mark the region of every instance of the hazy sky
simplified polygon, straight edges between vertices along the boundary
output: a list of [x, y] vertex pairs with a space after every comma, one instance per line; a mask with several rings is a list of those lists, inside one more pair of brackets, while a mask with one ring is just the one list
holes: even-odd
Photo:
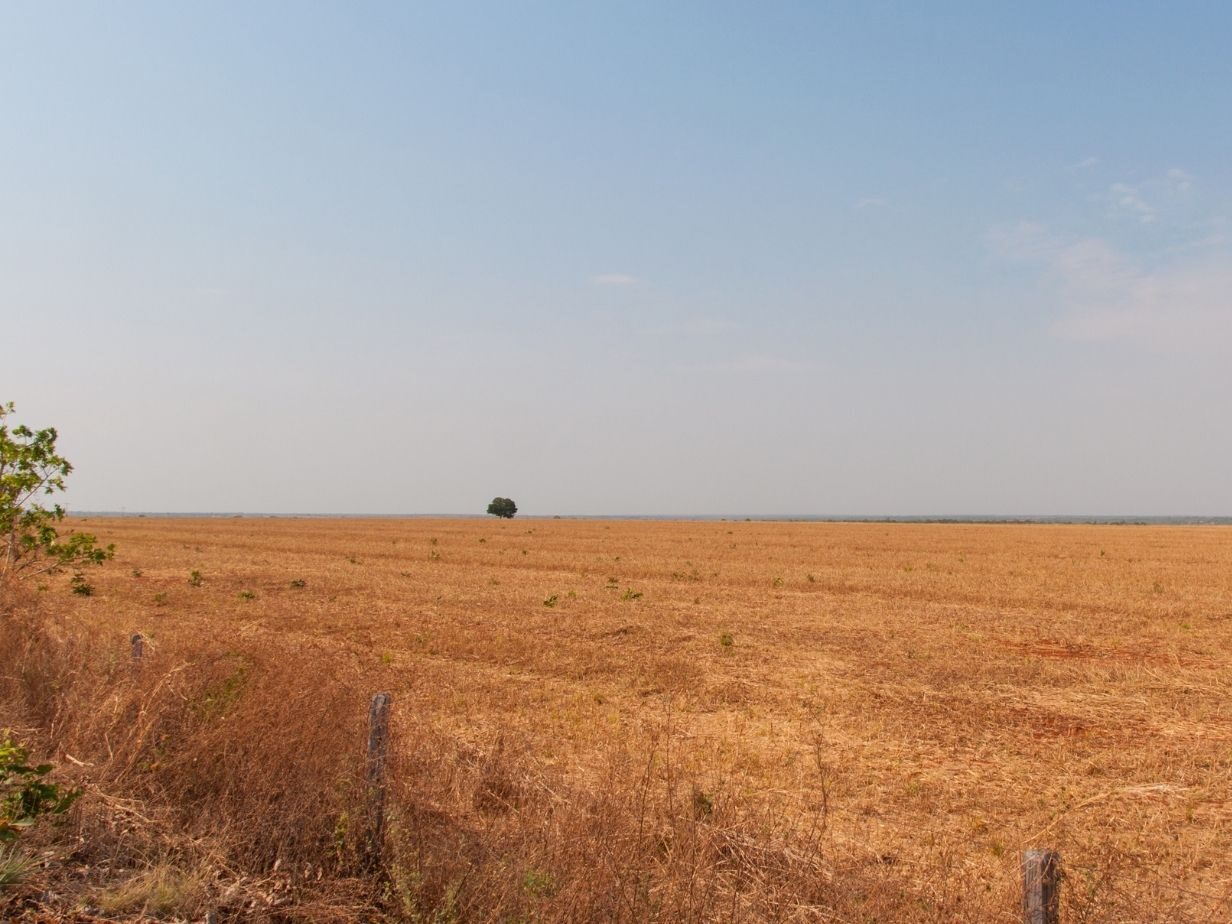
[[654, 3], [5, 3], [0, 6], [0, 400], [15, 400], [20, 421], [55, 426], [76, 468], [68, 501], [79, 510], [480, 513], [494, 494], [512, 496], [524, 513], [922, 513], [1232, 514], [1232, 3]]

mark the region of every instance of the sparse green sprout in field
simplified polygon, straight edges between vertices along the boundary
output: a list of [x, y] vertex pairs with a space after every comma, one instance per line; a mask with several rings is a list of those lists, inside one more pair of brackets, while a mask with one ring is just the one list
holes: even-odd
[[642, 592], [635, 591], [631, 588], [627, 588], [622, 595], [621, 600], [630, 601], [639, 599], [643, 596]]
[[558, 601], [558, 595], [554, 594], [549, 596], [543, 601], [543, 606], [550, 608], [555, 607]]
[[70, 582], [71, 591], [74, 595], [83, 596], [91, 596], [94, 591], [93, 587], [84, 576], [81, 572], [76, 572], [73, 576]]
[[165, 606], [168, 599], [167, 594], [163, 592], [154, 594], [153, 601], [156, 606]]
[[131, 572], [132, 576], [135, 578], [139, 578], [143, 576], [143, 572], [142, 569], [134, 567]]
[[256, 598], [256, 594], [250, 590], [245, 590], [241, 591], [238, 595], [240, 599], [248, 600], [252, 600]]
[[807, 576], [807, 581], [810, 583], [815, 583], [816, 579], [815, 575], [810, 572]]
[[734, 645], [734, 638], [732, 634], [727, 632], [722, 632], [719, 637], [719, 642], [722, 647], [729, 648]]
[[296, 589], [301, 589], [306, 587], [307, 585], [306, 581], [302, 579], [295, 579], [291, 581], [289, 587]]
[[200, 587], [203, 583], [203, 578], [201, 572], [197, 570], [192, 570], [188, 580], [189, 585], [195, 587]]
[[555, 890], [555, 883], [549, 873], [536, 870], [528, 870], [523, 877], [523, 886], [526, 892], [535, 897], [549, 897]]
[[772, 582], [772, 586], [776, 588], [782, 587], [784, 583], [783, 577], [775, 577]]
[[0, 405], [0, 582], [56, 572], [68, 567], [101, 564], [114, 556], [114, 545], [101, 547], [93, 535], [71, 531], [62, 537], [58, 526], [67, 514], [61, 505], [42, 506], [42, 499], [65, 489], [65, 480], [72, 471], [72, 465], [56, 451], [57, 432], [53, 427], [35, 431], [22, 424], [11, 428], [4, 420], [15, 411], [12, 402]]
[[0, 846], [0, 890], [19, 884], [36, 865], [35, 859], [19, 851], [15, 845]]
[[694, 789], [692, 797], [694, 816], [696, 820], [702, 820], [709, 817], [713, 814], [714, 808], [713, 799], [703, 791], [699, 789]]

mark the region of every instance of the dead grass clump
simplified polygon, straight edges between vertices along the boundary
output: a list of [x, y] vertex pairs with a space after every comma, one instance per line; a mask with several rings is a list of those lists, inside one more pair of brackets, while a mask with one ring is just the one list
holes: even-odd
[[173, 863], [159, 863], [104, 891], [96, 899], [97, 907], [106, 914], [124, 913], [159, 916], [195, 917], [205, 911], [209, 873], [199, 870], [186, 870]]
[[488, 747], [463, 746], [443, 735], [418, 736], [391, 772], [396, 781], [394, 819], [388, 831], [388, 899], [410, 920], [672, 921], [725, 919], [750, 915], [762, 920], [802, 920], [833, 905], [824, 853], [824, 818], [789, 819], [764, 806], [757, 810], [733, 792], [715, 790], [672, 751], [682, 743], [660, 729], [645, 741], [617, 743], [586, 785], [538, 762], [531, 753], [509, 748], [499, 732]]

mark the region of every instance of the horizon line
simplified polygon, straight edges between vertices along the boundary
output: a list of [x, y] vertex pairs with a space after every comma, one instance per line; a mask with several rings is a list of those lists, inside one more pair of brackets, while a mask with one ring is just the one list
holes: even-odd
[[[1131, 524], [1232, 525], [1232, 514], [963, 514], [949, 513], [927, 514], [770, 514], [760, 513], [672, 514], [534, 514], [518, 513], [519, 519], [697, 521], [803, 522], [840, 522], [881, 523], [904, 522], [937, 523], [1018, 523]], [[230, 511], [171, 511], [84, 510], [68, 512], [71, 517], [163, 518], [362, 519], [488, 519], [491, 515], [484, 513], [345, 513]]]

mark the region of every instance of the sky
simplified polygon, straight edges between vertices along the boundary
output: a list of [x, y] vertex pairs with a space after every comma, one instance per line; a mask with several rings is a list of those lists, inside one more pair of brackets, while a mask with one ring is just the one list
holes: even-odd
[[524, 514], [1232, 515], [1232, 3], [641, 3], [5, 3], [0, 6], [0, 395], [29, 426], [55, 426], [74, 468], [67, 500], [77, 510], [482, 514], [493, 495], [513, 497]]

